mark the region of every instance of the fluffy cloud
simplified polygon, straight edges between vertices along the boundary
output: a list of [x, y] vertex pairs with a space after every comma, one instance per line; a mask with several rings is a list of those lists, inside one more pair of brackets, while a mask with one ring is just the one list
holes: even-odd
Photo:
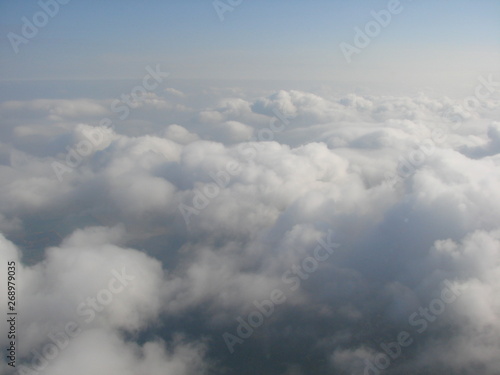
[[[20, 334], [25, 344], [20, 357], [29, 364], [33, 350], [42, 350], [52, 332], [59, 332], [67, 322], [78, 321], [83, 331], [45, 367], [52, 374], [72, 372], [124, 374], [186, 374], [206, 372], [215, 364], [219, 371], [246, 374], [258, 366], [263, 374], [338, 373], [362, 374], [385, 354], [383, 347], [407, 331], [412, 340], [384, 370], [389, 374], [431, 371], [494, 374], [498, 367], [497, 356], [500, 329], [498, 252], [500, 248], [498, 128], [495, 103], [486, 100], [477, 108], [467, 108], [463, 102], [446, 98], [343, 95], [337, 96], [290, 90], [261, 95], [245, 94], [245, 90], [218, 90], [225, 96], [213, 99], [215, 88], [193, 96], [185, 90], [167, 89], [165, 98], [154, 93], [132, 108], [130, 119], [115, 120], [112, 130], [100, 125], [98, 116], [111, 116], [106, 102], [81, 100], [58, 103], [38, 101], [1, 103], [0, 110], [11, 118], [31, 110], [38, 111], [40, 128], [32, 117], [26, 123], [10, 122], [11, 133], [0, 146], [0, 229], [3, 260], [14, 259], [18, 262], [24, 324]], [[238, 326], [272, 299], [280, 301], [247, 338], [237, 336]], [[116, 274], [134, 277], [121, 293], [102, 291], [117, 288]], [[89, 297], [106, 302], [110, 295], [113, 300], [99, 312], [86, 302]], [[228, 332], [239, 338], [231, 355], [223, 335]], [[421, 316], [421, 307], [434, 311], [442, 304], [444, 310], [428, 319]], [[460, 290], [455, 301], [446, 303], [446, 288]]]

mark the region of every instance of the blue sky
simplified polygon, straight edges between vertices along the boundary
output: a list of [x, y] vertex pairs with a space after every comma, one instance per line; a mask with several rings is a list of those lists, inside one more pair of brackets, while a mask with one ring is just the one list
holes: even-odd
[[60, 6], [59, 13], [26, 44], [21, 44], [19, 53], [15, 54], [7, 38], [9, 31], [21, 35], [22, 17], [32, 18], [40, 9], [36, 1], [0, 2], [0, 30], [2, 37], [0, 47], [0, 80], [41, 79], [105, 79], [142, 77], [145, 65], [160, 63], [177, 78], [317, 80], [383, 82], [390, 80], [442, 81], [458, 79], [474, 80], [478, 74], [498, 69], [500, 45], [500, 1], [448, 1], [400, 1], [404, 11], [394, 16], [389, 24], [359, 55], [353, 55], [352, 63], [348, 65], [339, 47], [340, 42], [353, 43], [355, 27], [363, 28], [372, 18], [370, 11], [386, 9], [388, 1], [283, 1], [245, 0], [232, 11], [224, 14], [225, 20], [221, 22], [210, 0], [170, 1], [93, 1], [71, 0], [68, 4]]

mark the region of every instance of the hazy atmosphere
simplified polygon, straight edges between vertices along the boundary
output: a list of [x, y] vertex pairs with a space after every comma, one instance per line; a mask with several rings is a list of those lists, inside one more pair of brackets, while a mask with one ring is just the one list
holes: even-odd
[[162, 1], [0, 0], [0, 311], [1, 375], [499, 375], [500, 369], [500, 2], [492, 0], [391, 0], [387, 1], [211, 0]]

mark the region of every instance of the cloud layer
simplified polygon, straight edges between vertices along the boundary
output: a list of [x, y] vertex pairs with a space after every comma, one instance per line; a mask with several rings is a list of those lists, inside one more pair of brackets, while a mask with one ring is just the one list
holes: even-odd
[[[496, 92], [474, 103], [447, 98], [328, 94], [288, 90], [267, 93], [211, 88], [193, 94], [169, 87], [162, 95], [150, 93], [131, 107], [129, 116], [121, 120], [111, 108], [112, 100], [56, 100], [11, 101], [0, 103], [0, 113], [6, 120], [0, 132], [0, 220], [2, 264], [12, 259], [18, 262], [21, 362], [32, 369], [37, 366], [48, 374], [175, 374], [228, 373], [297, 374], [436, 373], [497, 374], [500, 331], [500, 267], [498, 263], [500, 240], [499, 106]], [[409, 334], [398, 355], [383, 349], [398, 339], [403, 331]], [[59, 339], [58, 353], [50, 360], [52, 344]], [[1, 290], [0, 305], [6, 306], [6, 290]], [[6, 344], [7, 328], [2, 326], [0, 338]], [[10, 368], [2, 361], [1, 370], [7, 374]], [[241, 335], [246, 324], [253, 332]]]

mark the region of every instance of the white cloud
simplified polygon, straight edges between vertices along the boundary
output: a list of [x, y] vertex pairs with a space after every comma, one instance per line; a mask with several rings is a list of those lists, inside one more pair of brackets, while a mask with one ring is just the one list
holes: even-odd
[[[409, 314], [433, 300], [445, 279], [469, 287], [405, 353], [405, 357], [393, 363], [388, 372], [416, 373], [426, 366], [438, 370], [471, 368], [481, 362], [485, 374], [495, 374], [500, 312], [498, 304], [499, 188], [498, 126], [490, 100], [477, 109], [464, 111], [463, 102], [445, 98], [344, 95], [340, 96], [283, 90], [266, 96], [245, 95], [245, 90], [221, 90], [223, 98], [214, 98], [214, 89], [197, 102], [173, 89], [167, 91], [173, 101], [154, 95], [134, 107], [135, 115], [151, 114], [145, 119], [117, 122], [112, 132], [85, 118], [100, 115], [105, 101], [9, 102], [0, 105], [0, 113], [20, 116], [25, 111], [43, 115], [29, 123], [8, 123], [14, 131], [0, 147], [0, 230], [22, 247], [20, 252], [7, 239], [1, 238], [2, 257], [19, 261], [25, 326], [22, 333], [26, 345], [21, 355], [29, 359], [29, 350], [43, 346], [50, 331], [79, 316], [74, 309], [88, 297], [96, 296], [124, 266], [135, 278], [88, 326], [49, 366], [51, 374], [72, 372], [76, 362], [83, 373], [157, 374], [161, 368], [176, 374], [189, 374], [207, 370], [205, 356], [225, 360], [222, 332], [236, 329], [238, 316], [246, 317], [276, 287], [286, 292], [287, 299], [246, 343], [237, 347], [241, 352], [251, 348], [241, 366], [263, 359], [261, 350], [280, 350], [288, 359], [277, 364], [279, 373], [308, 373], [307, 355], [297, 354], [298, 341], [317, 357], [325, 359], [321, 371], [362, 373], [358, 358], [374, 359], [380, 348], [376, 343], [409, 328]], [[299, 289], [292, 291], [281, 275], [301, 265], [329, 229], [335, 230], [339, 251], [301, 280]], [[100, 140], [59, 182], [52, 167], [53, 161], [65, 162], [66, 152], [100, 130]], [[25, 246], [35, 234], [57, 232], [64, 240]], [[273, 137], [263, 141], [256, 135], [265, 128]], [[190, 207], [188, 226], [180, 206]], [[210, 337], [212, 348], [207, 355], [204, 337]], [[30, 250], [39, 254], [28, 265]], [[439, 143], [433, 131], [443, 128]], [[171, 339], [179, 331], [189, 338]], [[270, 125], [285, 125], [279, 132]], [[450, 360], [458, 352], [460, 360]]]

